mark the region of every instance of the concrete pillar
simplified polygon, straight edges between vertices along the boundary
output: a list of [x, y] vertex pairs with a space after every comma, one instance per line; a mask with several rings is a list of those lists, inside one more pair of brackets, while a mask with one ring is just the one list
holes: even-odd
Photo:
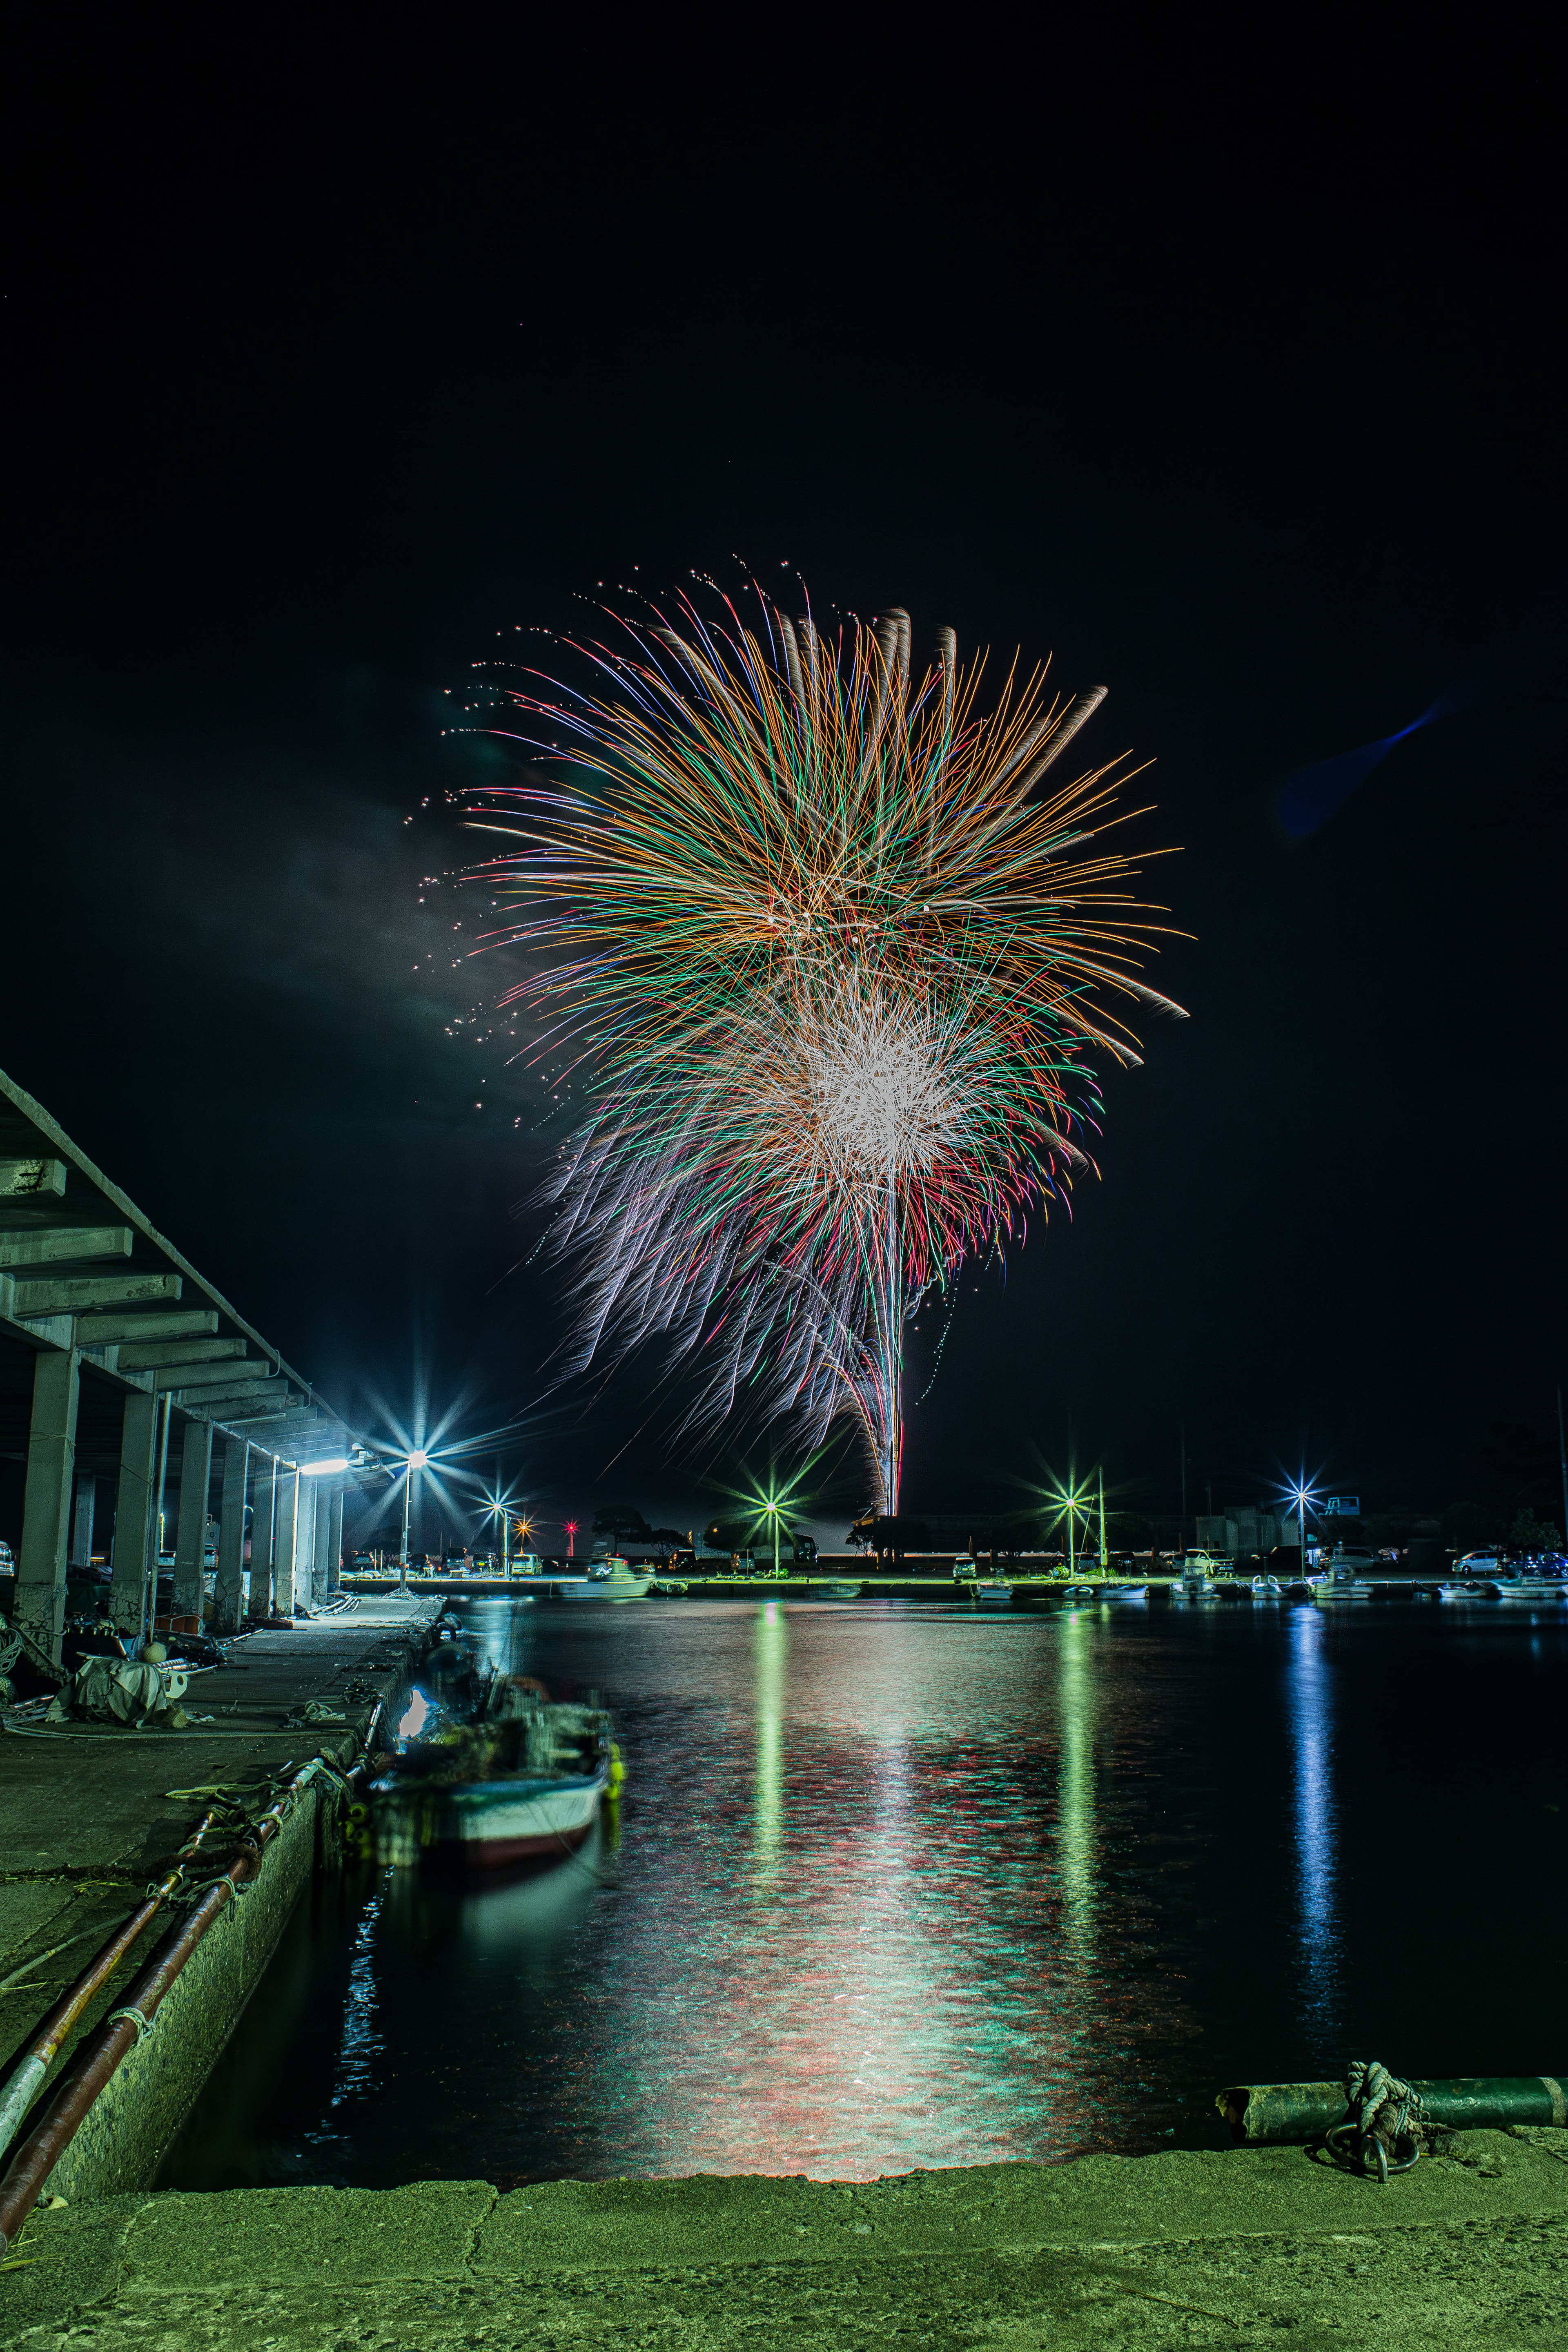
[[215, 1602], [214, 1632], [232, 1634], [239, 1630], [242, 1613], [246, 1482], [249, 1446], [244, 1436], [227, 1435], [224, 1440]]
[[344, 1489], [340, 1484], [335, 1484], [331, 1503], [329, 1549], [328, 1590], [333, 1593], [340, 1590], [343, 1544]]
[[251, 1621], [260, 1621], [272, 1615], [272, 1556], [275, 1519], [277, 1464], [275, 1456], [259, 1453], [255, 1458], [254, 1507], [251, 1528], [250, 1587], [246, 1613]]
[[65, 1604], [68, 1515], [73, 1483], [78, 1388], [78, 1357], [76, 1349], [42, 1350], [36, 1356], [20, 1549], [16, 1564], [16, 1622], [57, 1664], [60, 1658]]
[[313, 1573], [316, 1513], [320, 1479], [300, 1475], [298, 1486], [294, 1585], [296, 1602], [310, 1607], [314, 1605]]
[[140, 1633], [150, 1564], [150, 1546], [156, 1540], [153, 1528], [159, 1400], [155, 1394], [131, 1391], [123, 1399], [120, 1454], [112, 1549], [111, 1621], [122, 1637]]
[[295, 1601], [296, 1527], [300, 1480], [297, 1467], [279, 1463], [277, 1475], [275, 1533], [275, 1611], [279, 1617], [291, 1618]]
[[204, 1558], [213, 1435], [211, 1422], [191, 1418], [184, 1422], [178, 1471], [179, 1491], [172, 1607], [175, 1616], [194, 1616], [200, 1624], [204, 1590]]
[[[311, 1594], [313, 1604], [319, 1606], [327, 1598], [330, 1548], [332, 1514], [330, 1494], [319, 1491], [316, 1496]], [[319, 1477], [310, 1482], [319, 1490], [327, 1486], [327, 1479]]]
[[93, 1473], [78, 1472], [75, 1479], [75, 1497], [69, 1559], [70, 1566], [86, 1568], [91, 1565], [96, 1494], [96, 1478]]

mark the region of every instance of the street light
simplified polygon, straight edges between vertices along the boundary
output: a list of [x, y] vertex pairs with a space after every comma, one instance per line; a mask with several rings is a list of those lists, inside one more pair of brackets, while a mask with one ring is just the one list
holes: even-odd
[[400, 1589], [406, 1592], [408, 1577], [411, 1496], [413, 1474], [426, 1467], [430, 1458], [427, 1450], [413, 1448], [407, 1454], [404, 1465], [404, 1490], [400, 1564]]
[[771, 1520], [773, 1546], [773, 1571], [776, 1579], [779, 1573], [779, 1526], [780, 1506], [776, 1497], [770, 1496], [760, 1505], [764, 1515]]

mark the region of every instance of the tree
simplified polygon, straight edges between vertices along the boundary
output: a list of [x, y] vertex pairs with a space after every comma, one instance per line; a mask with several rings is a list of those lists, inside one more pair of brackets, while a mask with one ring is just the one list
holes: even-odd
[[592, 1523], [593, 1535], [643, 1543], [654, 1542], [654, 1533], [639, 1511], [630, 1506], [611, 1506], [596, 1510]]
[[1554, 1525], [1540, 1518], [1531, 1509], [1522, 1509], [1516, 1516], [1510, 1529], [1509, 1541], [1511, 1549], [1529, 1554], [1557, 1552], [1563, 1548], [1563, 1536]]

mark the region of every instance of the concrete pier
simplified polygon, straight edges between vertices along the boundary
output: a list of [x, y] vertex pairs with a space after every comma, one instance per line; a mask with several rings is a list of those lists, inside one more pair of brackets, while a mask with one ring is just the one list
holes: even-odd
[[854, 2185], [768, 2178], [539, 2184], [501, 2194], [484, 2181], [423, 2181], [383, 2193], [312, 2189], [118, 2198], [37, 2213], [17, 2247], [26, 2266], [0, 2278], [0, 2346], [126, 2352], [177, 2344], [183, 2352], [359, 2352], [359, 2347], [594, 2347], [622, 2342], [677, 2352], [828, 2352], [895, 2345], [1022, 2352], [1265, 2345], [1314, 2352], [1371, 2343], [1399, 2352], [1448, 2352], [1473, 2341], [1516, 2352], [1559, 2346], [1568, 2319], [1568, 2130], [1458, 2134], [1454, 2155], [1426, 2161], [1385, 2189], [1339, 2173], [1292, 2149], [988, 2166]]
[[[191, 1715], [214, 1717], [178, 1732], [89, 1724], [10, 1729], [0, 1739], [0, 1980], [21, 1977], [0, 2002], [0, 2080], [38, 2019], [163, 1871], [211, 1801], [205, 1790], [253, 1786], [319, 1753], [341, 1766], [352, 1761], [375, 1706], [396, 1689], [436, 1604], [392, 1599], [288, 1630], [261, 1630], [235, 1643], [231, 1665], [193, 1676], [184, 1703]], [[336, 1866], [338, 1845], [319, 1834], [329, 1791], [309, 1791], [270, 1852], [254, 1887], [218, 1919], [159, 2012], [158, 2031], [129, 2055], [51, 2177], [50, 2190], [75, 2200], [144, 2187], [201, 2089], [273, 1952], [297, 1897], [312, 1868]], [[88, 2011], [50, 2079], [57, 2082], [77, 2043], [116, 2004], [164, 1932], [162, 1922], [143, 1936]], [[336, 1720], [290, 1724], [312, 1702]]]

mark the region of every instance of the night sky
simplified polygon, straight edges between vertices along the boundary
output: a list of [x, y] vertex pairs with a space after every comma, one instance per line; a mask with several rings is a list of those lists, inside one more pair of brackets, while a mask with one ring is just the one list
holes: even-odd
[[[735, 1465], [673, 1446], [638, 1366], [601, 1391], [548, 1391], [559, 1321], [526, 1201], [561, 1129], [545, 1082], [472, 1035], [509, 969], [467, 953], [485, 914], [476, 893], [420, 885], [473, 855], [453, 813], [494, 753], [442, 739], [451, 700], [504, 628], [581, 626], [595, 584], [805, 577], [818, 607], [910, 607], [917, 634], [1051, 657], [1061, 687], [1111, 686], [1090, 747], [1154, 757], [1137, 845], [1181, 847], [1147, 881], [1181, 930], [1151, 974], [1192, 1016], [1145, 1024], [1145, 1068], [1108, 1075], [1101, 1171], [1004, 1271], [967, 1276], [938, 1381], [909, 1423], [908, 1508], [1011, 1504], [1071, 1446], [1145, 1509], [1174, 1510], [1184, 1426], [1196, 1504], [1250, 1498], [1299, 1460], [1379, 1507], [1442, 1507], [1499, 1481], [1499, 1445], [1546, 1450], [1539, 1504], [1556, 1516], [1553, 1385], [1563, 1371], [1564, 943], [1563, 328], [1543, 148], [1518, 89], [1504, 157], [1479, 150], [1461, 80], [1388, 118], [1197, 107], [1107, 57], [1079, 113], [1075, 58], [1032, 92], [1005, 60], [779, 60], [700, 87], [652, 29], [619, 51], [476, 47], [471, 59], [336, 53], [175, 62], [129, 48], [39, 89], [7, 301], [14, 425], [0, 1061], [258, 1327], [373, 1435], [423, 1379], [468, 1432], [507, 1423], [510, 1467], [547, 1519], [625, 1498], [681, 1528], [716, 1510]], [[1295, 771], [1401, 730], [1448, 698], [1303, 839], [1281, 824], [1279, 788]], [[823, 1521], [862, 1497], [842, 1472]], [[915, 1339], [913, 1395], [938, 1318]]]

